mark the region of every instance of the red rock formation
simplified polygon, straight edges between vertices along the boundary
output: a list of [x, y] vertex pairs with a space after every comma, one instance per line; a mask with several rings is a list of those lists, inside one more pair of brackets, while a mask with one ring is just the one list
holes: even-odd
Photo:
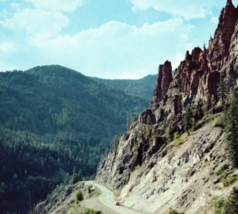
[[[168, 82], [164, 80], [165, 74], [163, 73], [165, 66], [168, 62], [166, 62], [164, 66], [160, 66], [159, 73], [155, 88], [153, 97], [150, 108], [151, 108], [156, 117], [156, 121], [160, 121], [165, 119], [176, 113], [176, 97], [182, 96], [182, 108], [184, 109], [187, 104], [197, 104], [206, 101], [208, 93], [217, 97], [216, 91], [217, 89], [217, 83], [219, 79], [219, 70], [223, 68], [228, 74], [229, 66], [232, 62], [233, 69], [238, 65], [235, 61], [238, 56], [236, 53], [238, 50], [236, 44], [238, 40], [238, 23], [236, 24], [238, 16], [238, 9], [235, 8], [231, 0], [228, 0], [226, 6], [222, 11], [219, 19], [219, 23], [214, 35], [214, 39], [210, 39], [208, 49], [201, 50], [199, 47], [194, 48], [191, 54], [187, 51], [184, 59], [175, 71], [173, 80], [167, 78]], [[167, 69], [169, 71], [169, 64]]]
[[214, 39], [210, 39], [209, 44], [208, 53], [208, 57], [210, 62], [210, 66], [211, 70], [218, 70], [223, 62], [224, 58], [228, 56], [228, 51], [230, 46], [231, 38], [235, 28], [235, 24], [237, 20], [237, 10], [233, 5], [231, 0], [228, 0], [225, 9], [224, 7], [219, 18], [219, 23], [214, 35]]
[[[97, 181], [101, 183], [106, 183], [117, 189], [124, 187], [128, 182], [135, 181], [128, 189], [129, 193], [135, 191], [137, 185], [141, 182], [142, 178], [148, 182], [146, 185], [156, 182], [156, 186], [161, 185], [160, 191], [165, 192], [170, 187], [164, 188], [168, 178], [164, 181], [160, 180], [161, 176], [166, 175], [171, 168], [171, 164], [174, 164], [174, 170], [171, 174], [180, 166], [192, 160], [191, 155], [195, 151], [193, 146], [197, 145], [198, 152], [194, 153], [193, 160], [201, 160], [206, 154], [211, 146], [219, 142], [217, 139], [224, 136], [223, 132], [215, 133], [218, 129], [213, 127], [213, 125], [209, 125], [211, 129], [207, 130], [208, 126], [204, 128], [200, 133], [196, 132], [197, 140], [192, 135], [188, 144], [191, 147], [181, 156], [180, 148], [175, 148], [179, 155], [172, 154], [168, 155], [172, 147], [169, 146], [160, 152], [158, 151], [166, 140], [155, 136], [160, 136], [164, 134], [164, 125], [176, 131], [181, 131], [183, 127], [183, 112], [181, 112], [181, 105], [184, 111], [187, 104], [192, 104], [192, 107], [198, 107], [193, 113], [194, 118], [201, 119], [202, 115], [200, 108], [207, 99], [207, 94], [216, 95], [217, 84], [219, 80], [219, 72], [229, 73], [233, 73], [233, 83], [238, 73], [229, 71], [232, 65], [233, 71], [237, 71], [238, 65], [238, 31], [237, 10], [233, 5], [231, 0], [228, 0], [226, 7], [222, 10], [218, 26], [213, 39], [210, 40], [208, 49], [201, 50], [199, 47], [194, 48], [191, 54], [187, 51], [184, 59], [176, 70], [172, 80], [172, 74], [171, 63], [166, 61], [164, 65], [159, 65], [159, 71], [150, 108], [142, 113], [129, 131], [121, 139], [118, 149], [114, 154], [110, 153], [100, 166], [97, 177]], [[137, 177], [133, 178], [132, 172], [137, 166], [141, 166], [143, 169]], [[208, 141], [209, 145], [201, 150], [201, 146], [205, 145], [203, 139], [208, 139], [209, 133], [213, 132], [217, 137], [210, 136]], [[188, 175], [194, 174], [194, 168], [192, 171], [188, 171], [185, 182], [187, 182]], [[162, 160], [163, 157], [167, 157], [159, 165], [155, 168], [158, 161]], [[174, 157], [182, 157], [178, 162], [174, 162]], [[164, 165], [167, 160], [168, 166], [167, 171], [164, 170]], [[161, 172], [156, 177], [154, 176], [161, 168]], [[220, 145], [217, 145], [217, 151], [220, 152]], [[153, 177], [149, 182], [148, 175]], [[173, 120], [166, 120], [173, 116]], [[213, 156], [206, 156], [209, 160]], [[162, 194], [161, 199], [166, 198]], [[172, 121], [173, 124], [167, 125]], [[154, 173], [150, 172], [155, 169]], [[204, 154], [200, 153], [204, 150]], [[148, 196], [145, 203], [147, 203]], [[210, 143], [214, 140], [213, 144]], [[124, 194], [124, 197], [128, 195]]]
[[158, 76], [156, 82], [154, 91], [153, 96], [151, 103], [151, 107], [157, 104], [162, 100], [164, 96], [167, 92], [170, 84], [172, 81], [172, 69], [171, 62], [167, 61], [163, 64], [165, 65], [160, 65], [159, 68]]
[[171, 62], [167, 61], [164, 64], [162, 71], [162, 79], [161, 86], [162, 92], [162, 96], [164, 96], [168, 90], [169, 86], [170, 82], [171, 84], [172, 78], [172, 69]]

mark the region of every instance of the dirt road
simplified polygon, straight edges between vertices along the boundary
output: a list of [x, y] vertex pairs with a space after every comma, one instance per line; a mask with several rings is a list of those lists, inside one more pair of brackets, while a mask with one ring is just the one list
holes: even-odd
[[82, 202], [82, 205], [88, 208], [91, 208], [96, 210], [100, 210], [104, 212], [104, 214], [142, 214], [141, 212], [135, 211], [122, 206], [117, 206], [113, 203], [115, 203], [114, 198], [114, 194], [108, 189], [107, 188], [92, 181], [88, 181], [87, 180], [86, 185], [92, 185], [99, 189], [101, 192], [100, 196], [90, 199], [86, 200]]

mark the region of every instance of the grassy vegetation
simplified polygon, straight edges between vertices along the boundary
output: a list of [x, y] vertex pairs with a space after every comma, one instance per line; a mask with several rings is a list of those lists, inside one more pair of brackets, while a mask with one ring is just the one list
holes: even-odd
[[85, 213], [86, 214], [104, 214], [100, 211], [97, 211], [92, 209], [88, 209]]
[[179, 139], [175, 140], [173, 144], [174, 146], [178, 146], [184, 143], [183, 142], [183, 141], [180, 137]]
[[222, 214], [222, 208], [224, 207], [225, 203], [225, 201], [224, 200], [220, 200], [216, 202], [215, 205], [215, 214]]
[[226, 164], [222, 166], [215, 174], [218, 176], [224, 173], [226, 169], [227, 170], [229, 166], [230, 165]]
[[170, 208], [169, 213], [170, 214], [178, 214], [178, 212], [174, 209]]
[[236, 176], [234, 177], [231, 176], [227, 177], [227, 178], [223, 180], [223, 184], [225, 188], [226, 187], [230, 185], [236, 181], [238, 180], [238, 177]]
[[238, 176], [229, 176], [238, 169], [234, 168], [232, 170], [228, 170], [229, 166], [230, 165], [226, 164], [224, 165], [215, 173], [217, 176], [222, 175], [222, 180], [224, 187], [226, 187], [230, 185], [236, 181], [238, 180]]
[[174, 139], [175, 140], [179, 138], [180, 136], [180, 134], [177, 130], [174, 134], [173, 140]]
[[160, 152], [165, 148], [167, 144], [165, 143], [160, 147], [161, 148], [157, 151]]
[[170, 208], [169, 210], [169, 214], [182, 214], [184, 213], [180, 213], [175, 209]]
[[98, 192], [96, 192], [95, 195], [97, 197], [101, 194]]
[[235, 187], [234, 186], [231, 192], [229, 198], [228, 196], [228, 200], [222, 200], [222, 199], [218, 201], [214, 204], [215, 208], [215, 214], [234, 214], [238, 213], [238, 189]]

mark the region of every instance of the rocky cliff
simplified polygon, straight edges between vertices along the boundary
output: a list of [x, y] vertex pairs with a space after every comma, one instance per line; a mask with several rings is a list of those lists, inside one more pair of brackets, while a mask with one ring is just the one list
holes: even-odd
[[[119, 145], [116, 151], [109, 153], [108, 157], [103, 160], [98, 169], [96, 180], [113, 188], [121, 191], [120, 199], [124, 205], [140, 210], [146, 213], [166, 213], [171, 206], [186, 213], [213, 213], [214, 198], [222, 198], [226, 197], [231, 187], [225, 189], [221, 183], [222, 178], [213, 173], [226, 162], [223, 124], [214, 123], [212, 119], [222, 121], [221, 111], [222, 107], [218, 97], [217, 89], [220, 75], [224, 83], [231, 77], [231, 85], [236, 85], [238, 64], [237, 56], [238, 52], [238, 9], [233, 5], [232, 1], [228, 0], [226, 5], [221, 13], [218, 26], [215, 32], [214, 37], [210, 39], [208, 48], [194, 48], [192, 53], [186, 52], [185, 57], [172, 76], [172, 68], [169, 60], [160, 66], [150, 107], [139, 115], [138, 119], [131, 125], [130, 130], [121, 137]], [[185, 133], [184, 124], [184, 117], [187, 105], [191, 110], [193, 117], [193, 132], [189, 136]], [[212, 102], [212, 109], [205, 115], [201, 108], [208, 100]]]

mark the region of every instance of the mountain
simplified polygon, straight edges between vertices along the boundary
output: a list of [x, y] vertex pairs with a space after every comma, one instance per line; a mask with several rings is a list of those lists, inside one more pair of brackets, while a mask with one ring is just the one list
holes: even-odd
[[148, 104], [144, 99], [128, 95], [119, 90], [113, 89], [98, 83], [87, 77], [75, 71], [70, 70], [60, 66], [43, 66], [34, 68], [25, 72], [13, 72], [1, 73], [0, 79], [1, 95], [1, 104], [0, 108], [2, 113], [0, 117], [2, 125], [7, 128], [19, 130], [25, 130], [30, 129], [31, 132], [43, 136], [47, 139], [46, 133], [50, 135], [63, 130], [70, 131], [78, 136], [81, 134], [89, 136], [97, 136], [108, 141], [117, 133], [126, 129], [126, 121], [127, 113], [133, 114], [145, 108]]
[[100, 160], [101, 156], [110, 145], [114, 135], [122, 133], [126, 131], [127, 115], [133, 115], [147, 108], [149, 104], [146, 100], [141, 97], [129, 95], [120, 90], [111, 88], [77, 72], [58, 65], [51, 66], [39, 66], [23, 72], [22, 71], [4, 72], [0, 73], [0, 151], [0, 198], [2, 199], [0, 205], [0, 213], [26, 213], [31, 210], [38, 201], [44, 199], [58, 184], [63, 183], [68, 184], [74, 167], [75, 167], [77, 174], [80, 170], [85, 178], [92, 179], [95, 175], [97, 166]]
[[102, 83], [111, 87], [117, 89], [124, 91], [126, 94], [133, 95], [137, 96], [142, 97], [147, 100], [150, 101], [150, 97], [152, 96], [155, 82], [157, 77], [157, 75], [149, 75], [137, 80], [126, 80], [128, 79], [122, 80], [114, 80], [106, 79], [94, 78], [94, 80], [100, 83]]
[[121, 138], [116, 150], [110, 153], [99, 165], [96, 181], [120, 193], [120, 201], [123, 206], [129, 207], [144, 213], [186, 213], [190, 214], [231, 213], [238, 213], [237, 209], [232, 205], [237, 204], [238, 198], [237, 192], [238, 168], [236, 159], [238, 154], [237, 143], [237, 135], [238, 129], [237, 122], [238, 56], [238, 44], [237, 40], [238, 30], [238, 9], [233, 5], [232, 1], [228, 0], [225, 7], [221, 12], [218, 25], [213, 38], [210, 39], [208, 48], [194, 48], [190, 54], [187, 50], [184, 59], [172, 75], [172, 67], [169, 61], [159, 66], [159, 70], [150, 107], [141, 113], [138, 118]]

